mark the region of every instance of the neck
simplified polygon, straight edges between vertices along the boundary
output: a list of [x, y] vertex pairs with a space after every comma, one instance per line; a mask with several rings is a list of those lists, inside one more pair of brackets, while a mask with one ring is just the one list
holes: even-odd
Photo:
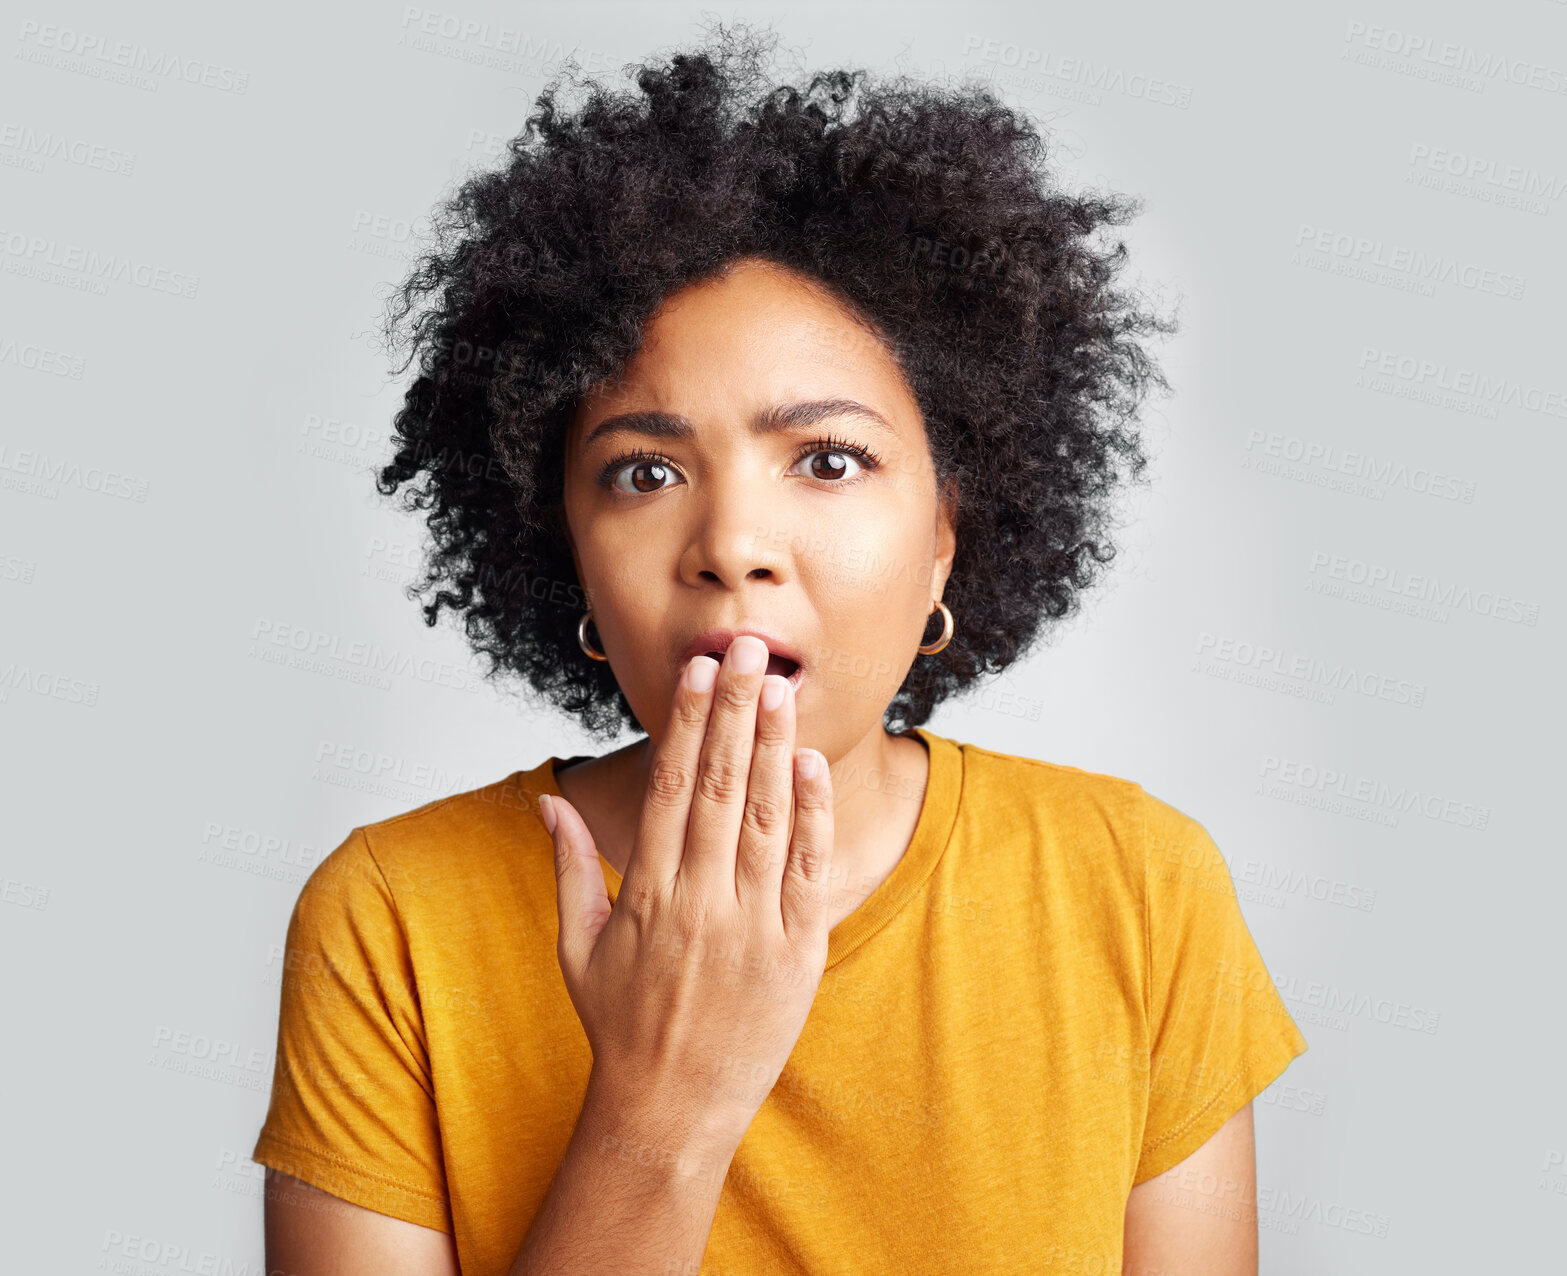
[[[893, 736], [879, 725], [830, 765], [834, 797], [833, 910], [845, 916], [888, 875], [907, 849], [923, 805], [929, 769], [928, 752], [917, 734]], [[646, 737], [621, 749], [557, 773], [557, 783], [588, 824], [600, 852], [624, 877], [654, 754], [652, 741]]]

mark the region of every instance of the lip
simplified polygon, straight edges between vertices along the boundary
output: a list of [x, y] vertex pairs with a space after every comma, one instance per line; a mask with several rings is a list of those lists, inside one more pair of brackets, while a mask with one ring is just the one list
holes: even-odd
[[715, 651], [723, 653], [737, 636], [748, 635], [757, 637], [765, 643], [770, 653], [793, 661], [797, 667], [786, 679], [797, 691], [805, 673], [805, 664], [798, 650], [785, 640], [764, 628], [748, 624], [734, 629], [720, 627], [710, 628], [698, 633], [685, 647], [682, 654], [682, 665], [696, 656]]

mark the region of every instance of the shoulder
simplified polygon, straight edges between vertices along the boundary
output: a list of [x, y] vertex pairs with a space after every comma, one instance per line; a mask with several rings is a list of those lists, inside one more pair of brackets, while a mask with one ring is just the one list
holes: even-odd
[[982, 798], [985, 802], [1037, 807], [1043, 802], [1058, 818], [1077, 819], [1155, 841], [1162, 837], [1183, 836], [1202, 831], [1202, 824], [1179, 808], [1149, 792], [1139, 781], [1064, 763], [994, 750], [972, 743], [952, 741], [963, 755], [965, 798]]
[[964, 742], [959, 745], [964, 761], [963, 800], [1014, 819], [1045, 820], [1060, 828], [1107, 835], [1121, 841], [1136, 841], [1142, 837], [1150, 798], [1139, 783], [1131, 779], [1025, 755], [1007, 753]]
[[1064, 877], [1108, 887], [1107, 877], [1115, 878], [1132, 895], [1142, 897], [1149, 881], [1168, 862], [1214, 871], [1224, 865], [1203, 825], [1173, 804], [1153, 795], [1137, 780], [1063, 763], [962, 743], [957, 745], [964, 760], [960, 819], [988, 846], [1010, 846], [1033, 859], [1048, 858]]
[[544, 832], [538, 802], [543, 765], [530, 771], [518, 771], [491, 783], [445, 797], [408, 811], [361, 826], [372, 853], [384, 864], [392, 860], [401, 864], [423, 861], [474, 860], [515, 845], [518, 839]]
[[537, 795], [548, 764], [542, 763], [533, 769], [516, 771], [490, 783], [448, 795], [395, 815], [362, 826], [380, 841], [415, 839], [429, 832], [464, 827], [480, 828], [514, 820], [517, 814], [538, 813]]
[[538, 797], [542, 767], [512, 773], [500, 780], [435, 800], [399, 814], [353, 827], [341, 843], [314, 868], [301, 891], [295, 914], [305, 921], [384, 916], [389, 920], [453, 894], [482, 889], [485, 877], [517, 873], [533, 851], [549, 856], [549, 839], [539, 814]]

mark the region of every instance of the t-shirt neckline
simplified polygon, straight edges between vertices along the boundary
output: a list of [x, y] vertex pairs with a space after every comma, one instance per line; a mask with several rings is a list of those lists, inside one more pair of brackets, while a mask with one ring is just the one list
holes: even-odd
[[[962, 784], [963, 758], [959, 745], [920, 726], [912, 730], [924, 743], [929, 755], [929, 770], [921, 808], [908, 848], [890, 873], [856, 909], [831, 929], [825, 969], [831, 969], [892, 920], [926, 882], [949, 842], [955, 821]], [[538, 768], [539, 792], [562, 797], [555, 773], [556, 765], [576, 760], [552, 756]], [[623, 877], [603, 855], [599, 855], [611, 904], [617, 899]]]

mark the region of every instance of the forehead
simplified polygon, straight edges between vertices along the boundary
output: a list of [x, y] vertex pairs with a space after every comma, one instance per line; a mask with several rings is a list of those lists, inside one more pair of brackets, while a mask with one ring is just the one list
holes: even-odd
[[733, 264], [725, 275], [688, 286], [667, 297], [644, 326], [642, 344], [617, 379], [594, 388], [579, 404], [573, 423], [575, 435], [606, 415], [634, 407], [677, 411], [697, 419], [709, 413], [723, 415], [786, 399], [839, 397], [876, 399], [874, 406], [896, 424], [920, 425], [919, 411], [900, 367], [878, 337], [824, 286], [783, 266], [746, 258]]

